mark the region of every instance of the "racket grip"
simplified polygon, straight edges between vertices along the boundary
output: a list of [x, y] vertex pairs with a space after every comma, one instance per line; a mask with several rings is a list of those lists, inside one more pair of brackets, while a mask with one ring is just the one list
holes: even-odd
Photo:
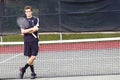
[[36, 39], [37, 37], [33, 32], [32, 34]]

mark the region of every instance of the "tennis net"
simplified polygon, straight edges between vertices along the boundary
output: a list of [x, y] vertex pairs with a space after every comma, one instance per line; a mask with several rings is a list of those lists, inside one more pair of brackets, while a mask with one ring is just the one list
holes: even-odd
[[[38, 77], [51, 77], [70, 76], [77, 76], [96, 75], [104, 75], [119, 74], [120, 72], [120, 67], [119, 63], [120, 59], [120, 37], [117, 37], [113, 38], [103, 38], [93, 39], [67, 40], [49, 41], [40, 41], [39, 44], [39, 53], [36, 60], [35, 61], [35, 70], [37, 74]], [[23, 54], [23, 42], [1, 42], [0, 45], [0, 79], [5, 78], [18, 78], [19, 70], [19, 68], [25, 64], [27, 60], [27, 59]], [[30, 75], [30, 70], [28, 69], [25, 75], [25, 78], [28, 78]]]

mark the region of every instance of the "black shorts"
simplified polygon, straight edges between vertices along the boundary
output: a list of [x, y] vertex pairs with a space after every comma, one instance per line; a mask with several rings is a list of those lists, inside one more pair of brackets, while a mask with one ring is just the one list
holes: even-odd
[[37, 56], [38, 54], [38, 47], [39, 49], [38, 45], [38, 41], [33, 41], [35, 42], [24, 42], [24, 55], [26, 56], [30, 56], [28, 57], [33, 56]]

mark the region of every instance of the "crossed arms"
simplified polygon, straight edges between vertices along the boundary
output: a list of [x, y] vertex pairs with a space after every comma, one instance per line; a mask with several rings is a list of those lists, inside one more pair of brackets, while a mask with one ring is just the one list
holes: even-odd
[[25, 29], [21, 28], [21, 34], [31, 34], [39, 30], [39, 19], [37, 17], [38, 22], [37, 23], [34, 27], [27, 29]]

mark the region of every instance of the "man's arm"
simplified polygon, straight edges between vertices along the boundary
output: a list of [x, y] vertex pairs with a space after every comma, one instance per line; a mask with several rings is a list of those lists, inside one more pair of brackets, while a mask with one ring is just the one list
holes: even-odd
[[37, 23], [34, 27], [36, 32], [37, 31], [39, 30], [39, 18], [37, 18]]
[[32, 30], [32, 28], [26, 29], [21, 28], [21, 33], [24, 34], [30, 33]]
[[30, 34], [35, 32], [39, 30], [40, 29], [36, 26], [32, 27], [34, 28], [24, 29], [21, 28], [21, 33], [24, 34]]
[[35, 32], [39, 30], [39, 18], [37, 18], [37, 23], [34, 27], [27, 29], [21, 29], [21, 33], [23, 34], [30, 33], [30, 34]]
[[38, 31], [39, 29], [39, 18], [37, 18], [37, 24], [33, 27], [37, 29], [34, 31]]

